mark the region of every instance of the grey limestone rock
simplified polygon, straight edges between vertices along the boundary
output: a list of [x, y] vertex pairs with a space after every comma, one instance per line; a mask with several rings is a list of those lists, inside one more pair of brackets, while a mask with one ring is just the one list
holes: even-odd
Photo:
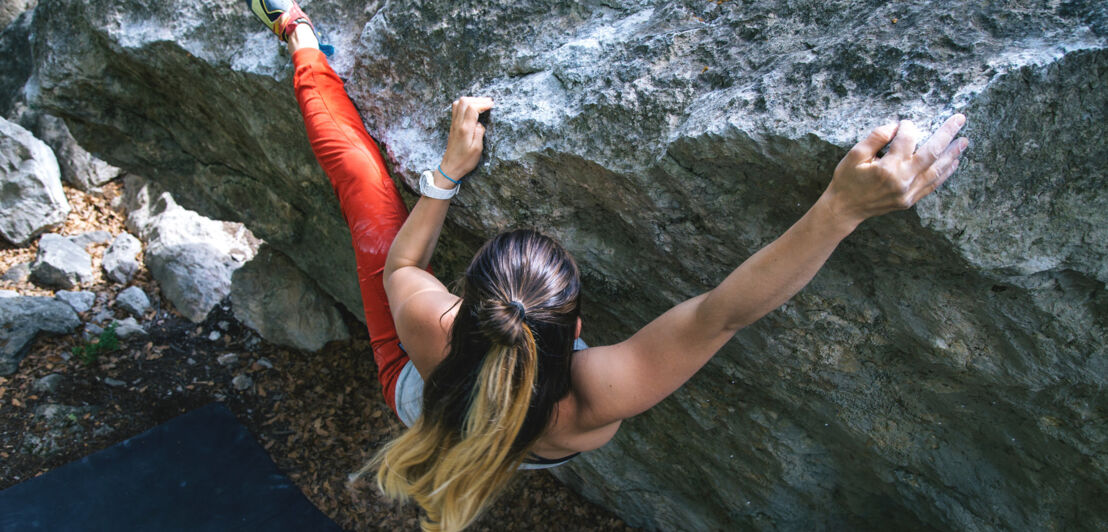
[[270, 342], [310, 351], [319, 351], [328, 341], [349, 339], [349, 333], [334, 300], [318, 288], [315, 282], [297, 268], [293, 262], [280, 253], [267, 246], [262, 246], [254, 258], [232, 275], [231, 298], [235, 317]]
[[26, 281], [30, 275], [31, 262], [24, 262], [13, 265], [3, 274], [2, 279], [7, 281], [20, 282]]
[[0, 298], [0, 375], [10, 375], [14, 373], [34, 338], [40, 333], [66, 334], [74, 331], [80, 325], [80, 321], [70, 304], [48, 297], [28, 296], [20, 297]]
[[129, 282], [140, 267], [137, 256], [142, 250], [142, 243], [130, 233], [122, 233], [117, 235], [105, 252], [102, 262], [102, 267], [107, 276], [116, 282], [121, 284]]
[[91, 257], [82, 247], [75, 244], [65, 237], [52, 233], [47, 233], [40, 238], [38, 251], [34, 262], [31, 267], [30, 280], [36, 284], [44, 287], [68, 289], [86, 283], [92, 282], [93, 278], [91, 262]]
[[135, 286], [131, 286], [120, 292], [117, 296], [114, 305], [124, 310], [137, 318], [141, 318], [150, 307], [150, 301], [147, 295], [142, 288]]
[[[583, 274], [585, 337], [595, 346], [621, 341], [669, 307], [713, 287], [735, 266], [780, 234], [818, 197], [843, 153], [870, 129], [888, 120], [911, 118], [929, 130], [952, 112], [965, 112], [971, 147], [955, 177], [914, 209], [865, 223], [842, 244], [812, 284], [786, 305], [741, 332], [677, 393], [641, 415], [625, 421], [613, 441], [555, 471], [559, 478], [638, 527], [669, 530], [758, 529], [1103, 529], [1108, 527], [1108, 395], [1108, 292], [1104, 124], [1108, 122], [1108, 9], [1103, 2], [804, 2], [606, 1], [362, 2], [335, 0], [305, 6], [339, 49], [332, 62], [404, 191], [442, 156], [452, 98], [469, 93], [495, 98], [483, 161], [455, 200], [436, 253], [435, 268], [443, 279], [455, 279], [482, 240], [511, 226], [542, 227], [574, 253]], [[242, 221], [358, 317], [361, 313], [349, 233], [307, 143], [290, 87], [292, 68], [283, 47], [237, 3], [43, 0], [33, 19], [35, 104], [64, 119], [81, 144], [115, 166], [158, 180], [183, 204], [213, 218]], [[175, 31], [204, 26], [219, 32]]]
[[0, 236], [15, 245], [22, 246], [39, 234], [64, 222], [71, 209], [62, 189], [57, 160], [49, 147], [18, 125], [0, 117]]
[[134, 317], [128, 317], [122, 320], [116, 320], [112, 322], [116, 327], [115, 332], [120, 339], [126, 339], [135, 336], [146, 336], [148, 333], [137, 321]]
[[55, 293], [56, 299], [63, 301], [70, 305], [76, 313], [82, 313], [90, 310], [95, 302], [96, 294], [92, 292], [84, 291], [74, 291], [60, 290]]
[[42, 393], [56, 393], [64, 379], [61, 374], [50, 374], [35, 381], [33, 388], [36, 391]]
[[102, 230], [95, 230], [68, 237], [70, 241], [82, 248], [84, 248], [91, 244], [101, 244], [106, 243], [112, 240], [112, 236], [110, 232]]
[[134, 195], [145, 199], [134, 201], [128, 219], [129, 226], [146, 244], [144, 255], [146, 264], [152, 275], [160, 284], [163, 294], [181, 314], [196, 323], [203, 321], [211, 309], [230, 293], [232, 273], [253, 257], [260, 243], [242, 224], [212, 220], [179, 206], [169, 193], [150, 194], [147, 187], [141, 187]]

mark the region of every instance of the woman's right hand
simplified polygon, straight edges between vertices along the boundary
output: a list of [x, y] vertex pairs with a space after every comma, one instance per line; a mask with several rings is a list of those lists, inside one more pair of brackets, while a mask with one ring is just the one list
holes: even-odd
[[[446, 151], [441, 162], [441, 169], [450, 179], [459, 180], [475, 168], [479, 160], [483, 147], [483, 136], [486, 130], [478, 121], [478, 116], [493, 107], [493, 102], [490, 98], [478, 97], [461, 97], [452, 104], [452, 121], [447, 143]], [[446, 188], [453, 188], [454, 184], [450, 183]]]
[[[821, 200], [826, 201], [835, 215], [847, 226], [852, 228], [868, 218], [896, 210], [907, 209], [941, 185], [958, 168], [959, 158], [968, 145], [966, 138], [953, 139], [966, 120], [962, 114], [956, 114], [945, 122], [935, 134], [917, 150], [921, 133], [911, 121], [887, 124], [873, 130], [869, 136], [854, 146], [837, 166], [832, 180]], [[890, 149], [884, 156], [878, 157], [878, 152], [888, 144]]]

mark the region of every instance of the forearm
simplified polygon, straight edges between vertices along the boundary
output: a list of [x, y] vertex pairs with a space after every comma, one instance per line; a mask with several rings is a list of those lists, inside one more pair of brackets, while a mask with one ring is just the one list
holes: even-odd
[[858, 222], [848, 220], [833, 211], [829, 197], [824, 194], [808, 212], [781, 236], [746, 260], [719, 285], [708, 293], [697, 309], [698, 321], [730, 331], [736, 331], [755, 321], [784, 303], [809, 283], [841, 241], [852, 232]]
[[[452, 122], [445, 155], [436, 171], [432, 172], [434, 188], [451, 190], [459, 186], [459, 180], [475, 168], [483, 147], [484, 127], [478, 123], [478, 115], [492, 107], [492, 100], [487, 98], [473, 98], [463, 97], [452, 104]], [[383, 274], [387, 287], [389, 277], [400, 268], [413, 266], [423, 270], [427, 267], [441, 231], [450, 201], [421, 197], [395, 238], [390, 248]]]

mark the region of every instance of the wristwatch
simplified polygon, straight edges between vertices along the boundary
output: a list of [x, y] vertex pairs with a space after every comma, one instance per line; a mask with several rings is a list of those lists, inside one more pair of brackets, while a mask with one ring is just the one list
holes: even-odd
[[452, 189], [444, 189], [436, 186], [434, 183], [433, 173], [429, 170], [422, 172], [420, 180], [420, 194], [433, 199], [448, 200], [454, 197], [457, 193], [460, 185]]

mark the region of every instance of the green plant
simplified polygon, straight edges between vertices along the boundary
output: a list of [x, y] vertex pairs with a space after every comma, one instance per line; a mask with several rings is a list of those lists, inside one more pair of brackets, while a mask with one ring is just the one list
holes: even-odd
[[112, 323], [101, 332], [95, 340], [85, 345], [75, 347], [72, 352], [83, 364], [90, 365], [96, 361], [101, 355], [115, 351], [119, 348], [119, 339], [116, 333], [117, 323]]

